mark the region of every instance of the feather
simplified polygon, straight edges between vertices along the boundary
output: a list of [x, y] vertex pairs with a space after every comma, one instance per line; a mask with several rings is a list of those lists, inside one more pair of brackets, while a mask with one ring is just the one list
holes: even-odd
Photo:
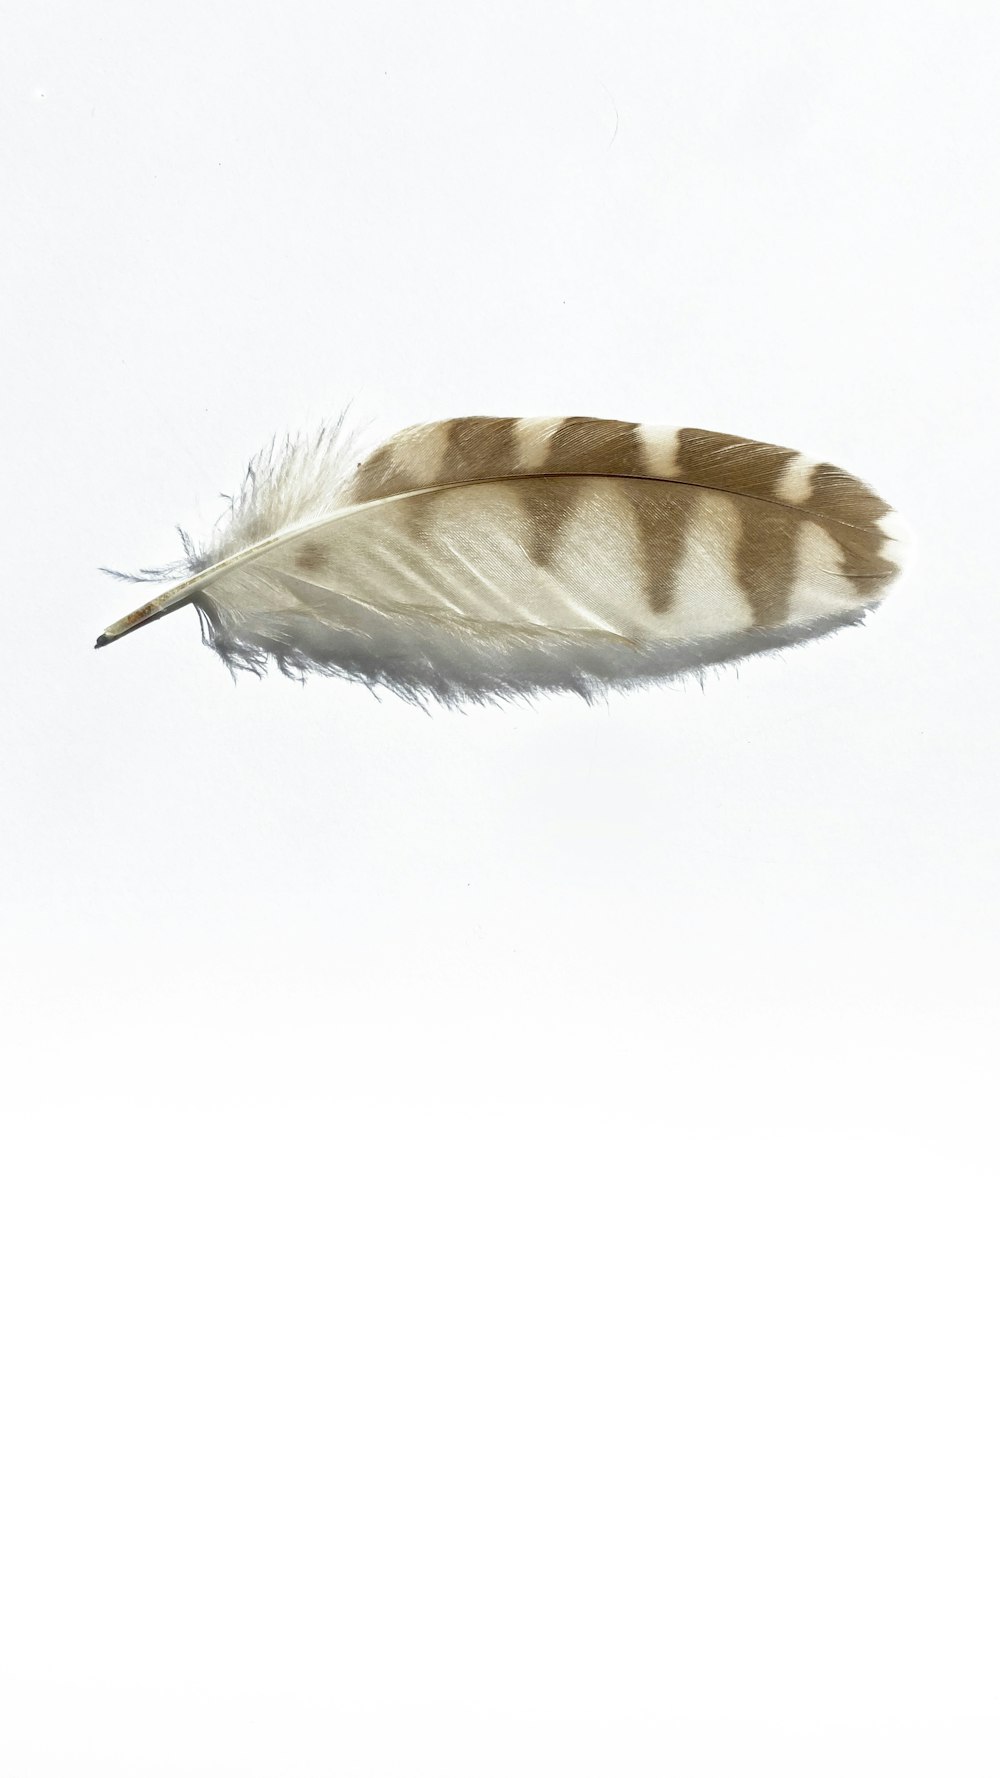
[[[591, 419], [464, 418], [408, 428], [356, 463], [343, 423], [311, 440], [291, 440], [256, 459], [209, 544], [200, 550], [182, 533], [188, 578], [105, 630], [98, 648], [190, 602], [198, 611], [205, 641], [232, 667], [259, 671], [272, 659], [287, 674], [336, 673], [417, 698], [493, 700], [545, 689], [571, 689], [586, 697], [604, 686], [664, 678], [798, 642], [861, 619], [881, 600], [901, 566], [904, 537], [899, 519], [883, 501], [854, 476], [786, 449], [719, 433]], [[139, 575], [144, 581], [178, 573], [176, 568]]]

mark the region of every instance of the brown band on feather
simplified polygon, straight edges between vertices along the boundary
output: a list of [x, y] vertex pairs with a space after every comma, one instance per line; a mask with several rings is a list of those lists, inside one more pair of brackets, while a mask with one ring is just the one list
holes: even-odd
[[738, 436], [686, 428], [678, 432], [677, 480], [721, 491], [747, 495], [760, 499], [773, 498], [780, 477], [797, 453], [789, 449], [756, 442]]
[[350, 498], [353, 503], [367, 502], [404, 491], [411, 483], [400, 466], [395, 441], [390, 440], [377, 448], [359, 465], [350, 487]]
[[670, 483], [651, 480], [627, 479], [620, 483], [620, 495], [628, 502], [635, 524], [643, 593], [651, 609], [658, 614], [666, 612], [672, 604], [679, 570], [684, 553], [693, 507], [693, 498], [685, 496], [684, 490], [672, 488]]
[[516, 420], [479, 417], [466, 417], [447, 422], [447, 441], [438, 479], [442, 485], [475, 483], [509, 478], [518, 474], [519, 444]]
[[640, 426], [632, 423], [577, 417], [565, 419], [552, 436], [546, 458], [538, 473], [549, 474], [639, 477], [646, 475], [645, 458]]
[[737, 501], [738, 531], [734, 565], [737, 582], [749, 600], [756, 626], [779, 625], [788, 621], [790, 603], [795, 583], [798, 537], [803, 522], [793, 510], [760, 500]]
[[519, 509], [526, 522], [522, 545], [532, 562], [544, 569], [549, 568], [580, 497], [571, 480], [529, 476], [519, 479], [514, 485]]
[[325, 565], [327, 558], [327, 547], [321, 540], [307, 535], [295, 546], [295, 566], [307, 576]]

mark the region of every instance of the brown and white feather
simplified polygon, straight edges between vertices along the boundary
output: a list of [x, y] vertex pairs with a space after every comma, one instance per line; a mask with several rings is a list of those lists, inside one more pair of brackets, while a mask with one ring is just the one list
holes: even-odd
[[191, 579], [106, 631], [99, 645], [185, 602], [197, 605], [207, 639], [230, 664], [259, 668], [271, 658], [287, 671], [341, 673], [418, 697], [488, 698], [562, 687], [589, 695], [603, 685], [660, 678], [802, 640], [859, 619], [881, 600], [900, 568], [903, 531], [890, 507], [854, 476], [786, 449], [720, 433], [586, 418], [516, 419], [468, 417], [409, 428], [382, 444], [345, 475], [336, 435], [325, 434], [315, 450], [299, 443], [256, 463], [225, 527], [205, 551], [190, 550]]

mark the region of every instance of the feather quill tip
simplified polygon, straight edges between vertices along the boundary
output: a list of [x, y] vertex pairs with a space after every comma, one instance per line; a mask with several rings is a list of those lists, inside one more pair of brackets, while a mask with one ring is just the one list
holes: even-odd
[[190, 601], [195, 588], [201, 584], [202, 576], [196, 575], [193, 579], [160, 595], [106, 628], [96, 641], [95, 648], [104, 647], [126, 634], [155, 621], [167, 613]]

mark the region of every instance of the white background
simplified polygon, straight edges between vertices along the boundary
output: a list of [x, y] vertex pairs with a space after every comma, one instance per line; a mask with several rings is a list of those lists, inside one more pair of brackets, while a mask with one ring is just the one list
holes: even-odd
[[[997, 31], [987, 3], [555, 4], [18, 4], [6, 19], [1, 73], [5, 201], [2, 750], [4, 907], [0, 1768], [14, 1778], [587, 1778], [599, 1774], [995, 1774], [1000, 1760], [997, 1097]], [[866, 628], [692, 683], [577, 703], [429, 715], [351, 685], [228, 678], [186, 610], [95, 656], [92, 638], [134, 600], [96, 572], [174, 557], [174, 521], [202, 532], [268, 437], [334, 415], [349, 398], [377, 430], [458, 412], [593, 413], [737, 431], [843, 463], [901, 506], [921, 541], [916, 568]]]

